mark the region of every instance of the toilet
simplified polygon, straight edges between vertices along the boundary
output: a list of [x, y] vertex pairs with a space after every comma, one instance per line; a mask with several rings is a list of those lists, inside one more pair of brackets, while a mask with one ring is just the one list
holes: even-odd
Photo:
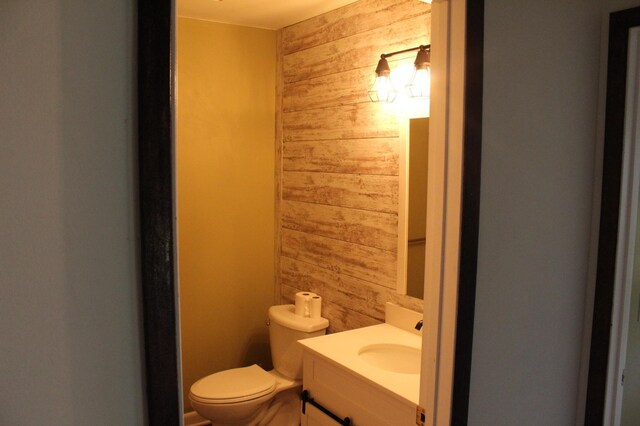
[[297, 340], [324, 335], [329, 324], [328, 319], [303, 317], [295, 314], [294, 305], [276, 305], [268, 309], [270, 345], [274, 369], [267, 372], [257, 365], [226, 370], [202, 378], [191, 386], [189, 396], [193, 409], [201, 416], [211, 421], [213, 426], [300, 426], [300, 395], [302, 384], [302, 347]]

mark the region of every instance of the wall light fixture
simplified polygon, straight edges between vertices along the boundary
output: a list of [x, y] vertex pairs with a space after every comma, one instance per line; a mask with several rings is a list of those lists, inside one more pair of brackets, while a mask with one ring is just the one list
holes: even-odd
[[416, 47], [393, 52], [381, 55], [379, 62], [375, 71], [376, 77], [374, 83], [368, 92], [371, 102], [392, 102], [396, 99], [397, 92], [391, 78], [391, 71], [387, 59], [392, 56], [403, 53], [418, 50], [415, 62], [414, 61], [415, 71], [409, 83], [405, 86], [410, 97], [428, 97], [430, 92], [430, 45], [421, 45]]
[[419, 50], [414, 63], [415, 70], [411, 79], [406, 86], [409, 96], [415, 98], [417, 97], [422, 98], [426, 98], [430, 96], [430, 46], [420, 46], [420, 50]]
[[368, 93], [372, 102], [393, 102], [397, 94], [397, 92], [391, 80], [390, 72], [390, 68], [386, 59], [387, 55], [382, 54], [375, 71], [376, 75], [376, 78], [373, 85]]

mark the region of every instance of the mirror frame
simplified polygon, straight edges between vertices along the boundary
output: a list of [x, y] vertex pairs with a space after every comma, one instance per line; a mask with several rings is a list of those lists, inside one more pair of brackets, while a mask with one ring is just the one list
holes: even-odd
[[[173, 42], [172, 38], [174, 9], [171, 0], [138, 0], [137, 61], [138, 158], [140, 263], [142, 295], [142, 315], [144, 334], [146, 416], [149, 425], [180, 425], [182, 421], [177, 296], [176, 290], [174, 177], [172, 172], [174, 131], [173, 116], [174, 109]], [[467, 424], [473, 333], [478, 242], [482, 125], [484, 0], [466, 0], [466, 42], [464, 113], [464, 150], [462, 188], [462, 205], [457, 316], [451, 425]]]

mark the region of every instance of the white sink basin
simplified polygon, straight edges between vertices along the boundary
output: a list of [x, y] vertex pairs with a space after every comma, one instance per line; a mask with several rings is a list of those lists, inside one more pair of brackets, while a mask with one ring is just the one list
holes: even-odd
[[[312, 358], [318, 356], [339, 368], [362, 379], [381, 390], [410, 403], [413, 407], [419, 403], [421, 354], [422, 336], [414, 331], [414, 325], [422, 318], [422, 314], [388, 303], [386, 306], [385, 323], [301, 340], [298, 342]], [[311, 374], [310, 370], [304, 374]]]
[[419, 349], [405, 345], [381, 343], [382, 344], [372, 344], [363, 347], [357, 352], [361, 359], [378, 368], [391, 372], [409, 374], [420, 374], [421, 352]]

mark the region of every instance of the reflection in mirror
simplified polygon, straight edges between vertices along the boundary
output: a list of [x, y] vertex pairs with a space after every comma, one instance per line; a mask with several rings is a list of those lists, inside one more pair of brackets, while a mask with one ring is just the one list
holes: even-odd
[[401, 154], [400, 175], [400, 192], [398, 256], [398, 289], [406, 289], [406, 295], [422, 299], [424, 290], [426, 231], [427, 170], [428, 158], [429, 117], [409, 119], [404, 140], [406, 153]]

